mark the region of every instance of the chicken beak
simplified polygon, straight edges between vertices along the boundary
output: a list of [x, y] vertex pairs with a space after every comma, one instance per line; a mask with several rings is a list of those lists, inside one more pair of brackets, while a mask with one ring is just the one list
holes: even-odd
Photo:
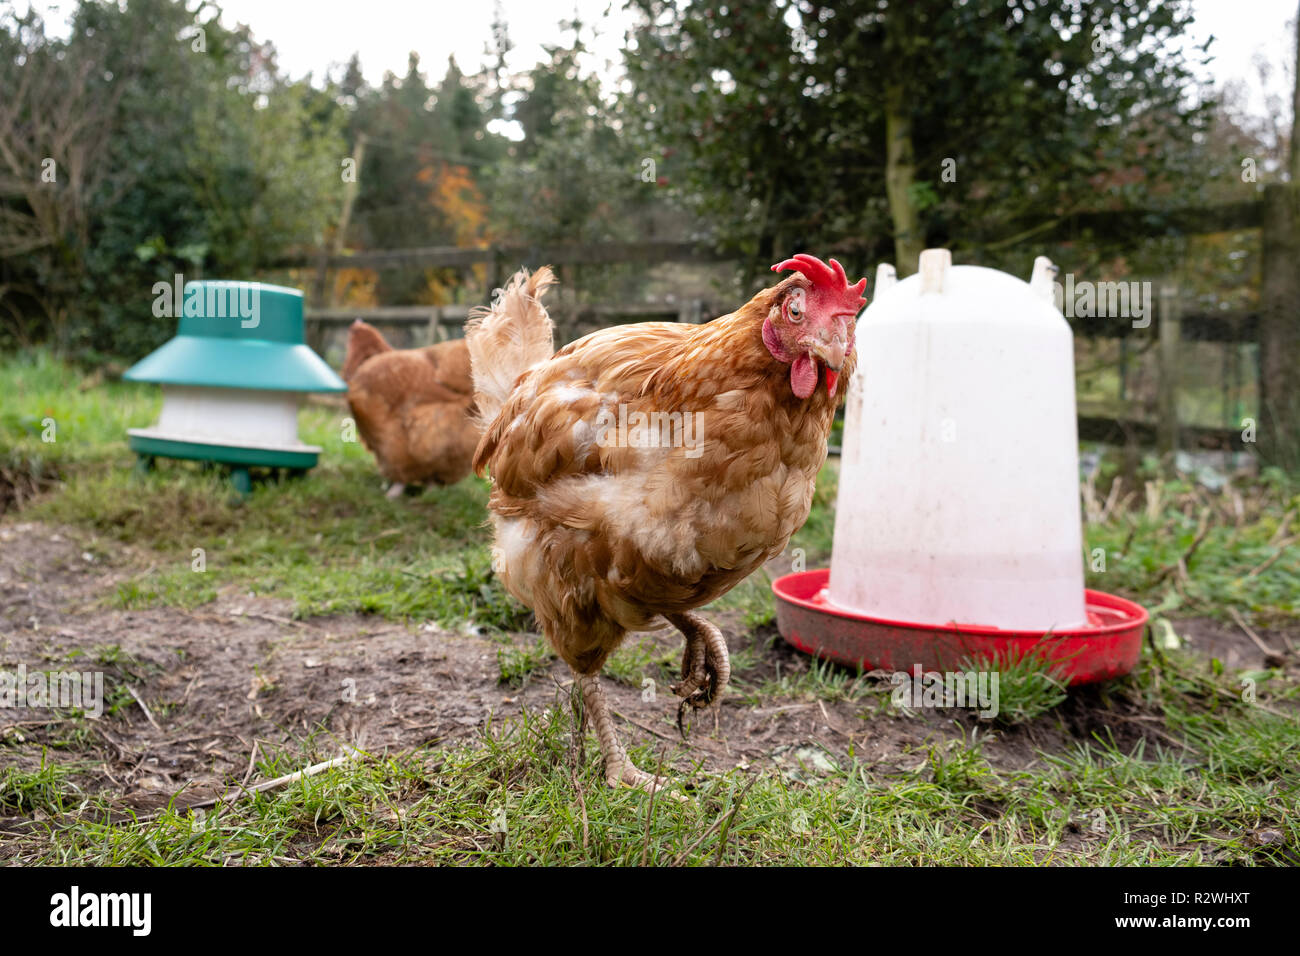
[[844, 362], [846, 350], [842, 340], [838, 338], [830, 343], [818, 343], [812, 347], [811, 352], [826, 366], [826, 382], [829, 395], [834, 396], [839, 374]]

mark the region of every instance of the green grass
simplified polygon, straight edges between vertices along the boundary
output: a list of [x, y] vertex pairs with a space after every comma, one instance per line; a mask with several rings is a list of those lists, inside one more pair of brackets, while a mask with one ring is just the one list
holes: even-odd
[[501, 683], [515, 687], [524, 687], [531, 678], [547, 669], [556, 656], [544, 637], [538, 637], [521, 646], [509, 645], [498, 648], [497, 657]]
[[677, 679], [682, 657], [680, 649], [665, 650], [653, 639], [647, 636], [632, 634], [607, 660], [602, 673], [612, 679], [632, 687], [642, 688], [646, 679], [654, 680], [657, 687], [665, 687], [667, 683]]
[[775, 604], [771, 589], [771, 579], [766, 570], [760, 569], [709, 606], [711, 608], [740, 611], [743, 622], [748, 629], [755, 630], [775, 623]]
[[119, 585], [115, 603], [126, 608], [165, 605], [192, 607], [209, 601], [223, 588], [293, 599], [299, 614], [373, 613], [394, 619], [432, 619], [444, 622], [482, 613], [493, 625], [506, 626], [521, 619], [490, 572], [483, 518], [486, 493], [481, 482], [471, 477], [452, 487], [427, 490], [421, 498], [394, 503], [379, 494], [371, 463], [324, 463], [308, 481], [260, 484], [245, 503], [232, 502], [223, 476], [180, 463], [163, 465], [143, 478], [119, 463], [78, 476], [58, 495], [46, 497], [26, 512], [33, 518], [85, 527], [111, 541], [145, 547], [159, 555], [160, 561]]
[[13, 767], [4, 768], [0, 773], [0, 814], [29, 815], [36, 813], [49, 814], [61, 813], [76, 807], [79, 795], [69, 781], [76, 769], [74, 765], [53, 763], [47, 760], [47, 754], [43, 754], [41, 764], [37, 769], [26, 771]]
[[115, 449], [125, 452], [125, 432], [128, 427], [151, 423], [160, 408], [160, 391], [123, 382], [105, 382], [56, 359], [45, 351], [33, 351], [5, 358], [0, 364], [0, 381], [7, 399], [0, 413], [0, 447], [34, 453], [42, 460], [60, 467], [101, 460]]
[[776, 698], [800, 701], [842, 701], [857, 702], [876, 696], [888, 701], [888, 688], [852, 669], [824, 661], [813, 659], [807, 665], [793, 671], [788, 668], [783, 672], [778, 661], [775, 675], [756, 682], [746, 679], [741, 668], [735, 668], [741, 672], [733, 681], [733, 691], [751, 706], [761, 706], [764, 701]]
[[1068, 695], [1068, 679], [1057, 666], [1034, 654], [1028, 654], [1018, 657], [1008, 652], [963, 662], [956, 669], [961, 672], [984, 671], [998, 674], [998, 713], [995, 719], [1010, 725], [1028, 722], [1048, 712], [1065, 700]]
[[[1160, 494], [1164, 504], [1154, 516], [1140, 508], [1100, 525], [1085, 526], [1090, 560], [1096, 548], [1104, 552], [1105, 571], [1088, 570], [1088, 586], [1139, 595], [1162, 611], [1227, 616], [1231, 609], [1266, 618], [1295, 618], [1300, 612], [1300, 548], [1277, 538], [1283, 514], [1300, 507], [1300, 495], [1293, 484], [1274, 478], [1263, 483], [1250, 507], [1258, 514], [1238, 525], [1228, 512], [1228, 507], [1183, 481], [1162, 482]], [[1180, 558], [1186, 563], [1187, 577], [1177, 571]]]

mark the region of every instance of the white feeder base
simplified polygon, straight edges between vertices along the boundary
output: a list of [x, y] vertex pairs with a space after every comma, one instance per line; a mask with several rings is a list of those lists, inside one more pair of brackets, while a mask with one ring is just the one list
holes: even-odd
[[298, 412], [302, 393], [292, 392], [181, 386], [164, 386], [162, 410], [158, 422], [151, 428], [129, 430], [129, 434], [152, 439], [276, 451], [319, 453], [320, 448], [304, 444], [298, 437]]

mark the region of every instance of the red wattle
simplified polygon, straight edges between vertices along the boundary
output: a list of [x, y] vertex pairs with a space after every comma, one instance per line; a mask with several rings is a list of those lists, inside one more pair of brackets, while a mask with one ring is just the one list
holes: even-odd
[[828, 395], [833, 396], [835, 395], [838, 376], [838, 373], [828, 367], [826, 370], [826, 379]]
[[806, 399], [812, 395], [816, 388], [818, 381], [817, 367], [808, 352], [800, 355], [792, 362], [790, 376], [792, 391], [799, 399]]

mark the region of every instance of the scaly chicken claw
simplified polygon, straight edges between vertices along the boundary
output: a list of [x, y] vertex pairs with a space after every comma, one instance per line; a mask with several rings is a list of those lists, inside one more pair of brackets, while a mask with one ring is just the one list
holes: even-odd
[[651, 793], [661, 791], [680, 802], [687, 799], [676, 790], [670, 780], [644, 772], [637, 768], [619, 742], [614, 729], [611, 713], [597, 674], [575, 674], [575, 680], [582, 696], [584, 709], [583, 725], [590, 721], [595, 731], [603, 756], [606, 781], [611, 788], [629, 787]]
[[673, 693], [682, 698], [677, 717], [678, 728], [684, 740], [687, 736], [684, 720], [689, 708], [702, 709], [716, 703], [729, 681], [730, 671], [729, 657], [725, 639], [720, 630], [701, 616], [692, 612], [669, 616], [668, 620], [682, 632], [686, 640], [683, 656], [680, 682], [670, 685]]

